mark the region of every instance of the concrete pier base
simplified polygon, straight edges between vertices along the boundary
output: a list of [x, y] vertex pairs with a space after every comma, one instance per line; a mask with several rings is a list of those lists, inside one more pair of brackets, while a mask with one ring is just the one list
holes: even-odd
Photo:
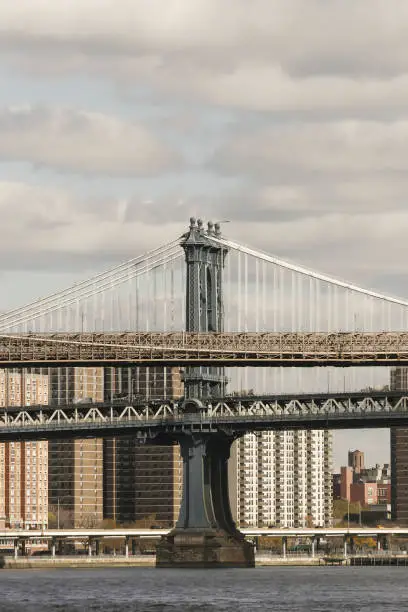
[[242, 537], [231, 535], [221, 530], [211, 529], [206, 530], [180, 529], [175, 528], [169, 535], [163, 537], [157, 546], [156, 567], [162, 568], [255, 568], [255, 561], [254, 546]]
[[180, 434], [178, 438], [183, 459], [183, 492], [180, 513], [176, 527], [167, 535], [163, 536], [157, 547], [156, 567], [189, 568], [233, 567], [238, 568], [255, 567], [255, 552], [253, 544], [249, 543], [237, 529], [232, 517], [228, 494], [228, 460], [233, 437], [223, 432], [212, 433], [196, 431]]

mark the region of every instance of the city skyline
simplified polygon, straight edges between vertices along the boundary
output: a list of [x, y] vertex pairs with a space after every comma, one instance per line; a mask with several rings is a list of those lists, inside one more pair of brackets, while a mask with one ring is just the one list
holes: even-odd
[[[54, 291], [180, 235], [190, 214], [231, 221], [224, 230], [232, 237], [321, 270], [392, 294], [407, 295], [406, 195], [405, 112], [408, 89], [404, 49], [407, 9], [401, 2], [379, 2], [376, 10], [358, 4], [310, 1], [306, 12], [300, 0], [253, 1], [250, 20], [242, 0], [229, 1], [224, 15], [216, 1], [179, 2], [177, 11], [156, 1], [134, 4], [127, 0], [105, 3], [104, 10], [95, 10], [95, 0], [68, 3], [63, 16], [51, 1], [31, 0], [23, 6], [6, 4], [0, 8], [1, 41], [7, 51], [0, 60], [0, 205], [3, 213], [2, 270], [2, 311]], [[388, 437], [379, 431], [335, 433], [334, 450], [364, 437], [368, 451], [388, 456]], [[88, 24], [78, 32], [77, 23]]]

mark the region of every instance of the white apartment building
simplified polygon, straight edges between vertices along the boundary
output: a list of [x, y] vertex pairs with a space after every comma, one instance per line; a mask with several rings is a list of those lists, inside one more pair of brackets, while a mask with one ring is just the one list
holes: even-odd
[[298, 431], [264, 432], [257, 434], [248, 434], [235, 442], [232, 448], [229, 470], [231, 507], [234, 518], [240, 526], [263, 526], [274, 525], [284, 527], [329, 526], [332, 519], [332, 488], [331, 484], [332, 460], [332, 432], [315, 430], [309, 431]]

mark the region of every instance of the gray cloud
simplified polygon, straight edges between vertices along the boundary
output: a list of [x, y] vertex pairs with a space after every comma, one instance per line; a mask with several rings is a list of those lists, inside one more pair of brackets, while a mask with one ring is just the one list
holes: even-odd
[[51, 0], [29, 0], [22, 9], [18, 2], [0, 7], [0, 42], [9, 57], [14, 56], [19, 66], [31, 71], [43, 71], [60, 76], [66, 71], [96, 72], [132, 85], [136, 80], [166, 94], [190, 96], [205, 102], [235, 108], [274, 111], [335, 111], [350, 115], [405, 109], [408, 101], [408, 6], [404, 0], [379, 0], [374, 5], [368, 0], [309, 0], [306, 11], [303, 0], [253, 0], [249, 11], [247, 0], [225, 0], [221, 12], [217, 0], [185, 0], [164, 4], [159, 0], [107, 0], [102, 7], [97, 0], [86, 0], [55, 5]]
[[[408, 190], [406, 171], [408, 125], [404, 116], [408, 101], [407, 4], [399, 0], [379, 0], [374, 11], [370, 2], [311, 0], [306, 11], [301, 0], [253, 0], [250, 12], [244, 0], [226, 0], [222, 13], [216, 0], [178, 1], [177, 6], [155, 1], [107, 0], [102, 11], [97, 0], [65, 3], [62, 8], [47, 0], [30, 0], [22, 15], [17, 3], [0, 7], [0, 41], [21, 67], [63, 75], [65, 69], [118, 79], [131, 86], [135, 82], [150, 87], [161, 104], [182, 100], [190, 117], [178, 114], [179, 137], [188, 147], [201, 131], [190, 130], [202, 103], [224, 105], [235, 112], [226, 141], [219, 147], [220, 135], [214, 131], [204, 144], [207, 151], [219, 146], [206, 167], [207, 175], [198, 185], [185, 188], [180, 176], [180, 187], [161, 187], [159, 200], [146, 191], [135, 195], [129, 192], [87, 202], [52, 189], [39, 196], [26, 216], [25, 227], [38, 230], [38, 237], [31, 245], [34, 251], [41, 252], [40, 239], [46, 239], [50, 253], [71, 253], [80, 258], [85, 251], [90, 258], [102, 248], [113, 257], [132, 255], [135, 231], [147, 248], [170, 236], [167, 228], [182, 228], [191, 212], [233, 221], [225, 230], [247, 243], [252, 234], [261, 248], [304, 259], [319, 268], [319, 260], [339, 274], [373, 274], [376, 265], [381, 276], [391, 264], [402, 275], [401, 243], [408, 224], [405, 213]], [[19, 160], [71, 172], [112, 176], [162, 175], [165, 171], [179, 168], [180, 158], [157, 138], [156, 133], [168, 135], [174, 120], [168, 110], [151, 133], [142, 125], [92, 112], [27, 107], [0, 112], [0, 156], [5, 160]], [[367, 113], [387, 114], [387, 121], [367, 121]], [[205, 181], [214, 181], [216, 197], [209, 196]], [[256, 111], [274, 111], [272, 124], [268, 114], [260, 118]], [[377, 245], [387, 243], [386, 253], [379, 257]], [[346, 115], [361, 117], [352, 121], [341, 119]], [[25, 198], [13, 194], [18, 203]]]
[[181, 162], [180, 156], [161, 141], [143, 125], [98, 113], [65, 109], [52, 109], [37, 107], [0, 110], [0, 159], [8, 161], [26, 161], [39, 166], [44, 166], [63, 171], [84, 174], [102, 174], [113, 176], [149, 176], [180, 168]]
[[222, 12], [217, 0], [181, 0], [163, 5], [162, 0], [106, 0], [102, 7], [98, 0], [86, 0], [55, 5], [51, 0], [29, 0], [22, 11], [18, 1], [0, 7], [0, 41], [4, 41], [9, 49], [14, 42], [19, 49], [24, 42], [33, 48], [48, 45], [95, 55], [115, 55], [137, 57], [170, 58], [171, 64], [178, 55], [180, 60], [187, 53], [196, 62], [201, 61], [219, 69], [231, 69], [244, 59], [266, 63], [272, 61], [288, 73], [301, 74], [365, 73], [394, 75], [407, 68], [406, 43], [408, 32], [408, 9], [404, 0], [378, 0], [374, 6], [367, 0], [330, 0], [326, 2], [310, 0], [306, 11], [302, 0], [252, 0], [250, 9], [245, 0], [224, 0]]
[[[52, 268], [60, 266], [67, 269], [92, 261], [99, 265], [129, 259], [153, 247], [169, 242], [178, 236], [186, 225], [162, 219], [159, 224], [152, 220], [136, 218], [130, 221], [126, 219], [124, 208], [125, 201], [119, 199], [108, 203], [103, 200], [88, 201], [56, 188], [35, 186], [21, 183], [0, 182], [0, 210], [4, 235], [0, 248], [2, 269]], [[133, 206], [143, 206], [143, 202], [137, 203], [135, 198]]]
[[[408, 210], [375, 211], [371, 216], [364, 212], [352, 211], [340, 213], [335, 210], [287, 217], [268, 208], [260, 199], [256, 200], [249, 192], [238, 198], [233, 194], [213, 199], [208, 197], [190, 198], [196, 205], [194, 209], [189, 203], [170, 194], [154, 200], [149, 200], [136, 196], [118, 199], [83, 199], [61, 190], [13, 183], [0, 183], [0, 211], [2, 216], [3, 238], [0, 247], [2, 269], [78, 269], [82, 266], [98, 269], [129, 259], [150, 249], [175, 239], [185, 231], [189, 216], [198, 212], [208, 219], [229, 219], [232, 223], [222, 225], [225, 234], [237, 241], [326, 272], [381, 289], [386, 287], [393, 293], [403, 293], [406, 279], [406, 235], [408, 228]], [[393, 276], [389, 277], [389, 269], [393, 269]]]
[[263, 178], [282, 179], [310, 176], [315, 180], [321, 177], [346, 176], [356, 178], [375, 173], [387, 174], [397, 178], [408, 170], [408, 121], [403, 120], [390, 123], [366, 121], [335, 121], [328, 123], [303, 123], [295, 122], [283, 124], [278, 123], [269, 127], [267, 123], [259, 129], [246, 130], [243, 134], [236, 134], [216, 152], [212, 166], [233, 174], [243, 172]]

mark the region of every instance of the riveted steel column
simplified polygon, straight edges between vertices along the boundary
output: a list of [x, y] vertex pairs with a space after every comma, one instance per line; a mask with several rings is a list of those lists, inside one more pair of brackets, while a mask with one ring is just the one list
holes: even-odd
[[181, 451], [183, 459], [183, 492], [180, 513], [177, 525], [177, 529], [222, 529], [229, 533], [236, 533], [236, 528], [231, 514], [228, 495], [228, 475], [227, 464], [233, 439], [219, 434], [193, 434], [184, 436], [180, 441]]
[[228, 477], [227, 466], [233, 435], [218, 431], [207, 432], [199, 431], [189, 431], [178, 437], [183, 457], [184, 469], [183, 495], [179, 519], [175, 528], [161, 539], [157, 546], [156, 566], [162, 567], [255, 567], [254, 548], [236, 528], [231, 515], [228, 496]]
[[[193, 332], [223, 332], [223, 293], [222, 278], [227, 248], [211, 240], [211, 236], [220, 237], [220, 227], [209, 222], [208, 229], [204, 230], [202, 221], [191, 218], [189, 232], [185, 235], [181, 244], [184, 250], [187, 269], [186, 280], [186, 331]], [[216, 367], [187, 367], [184, 375], [185, 397], [197, 399], [224, 395], [226, 382], [224, 368]]]

